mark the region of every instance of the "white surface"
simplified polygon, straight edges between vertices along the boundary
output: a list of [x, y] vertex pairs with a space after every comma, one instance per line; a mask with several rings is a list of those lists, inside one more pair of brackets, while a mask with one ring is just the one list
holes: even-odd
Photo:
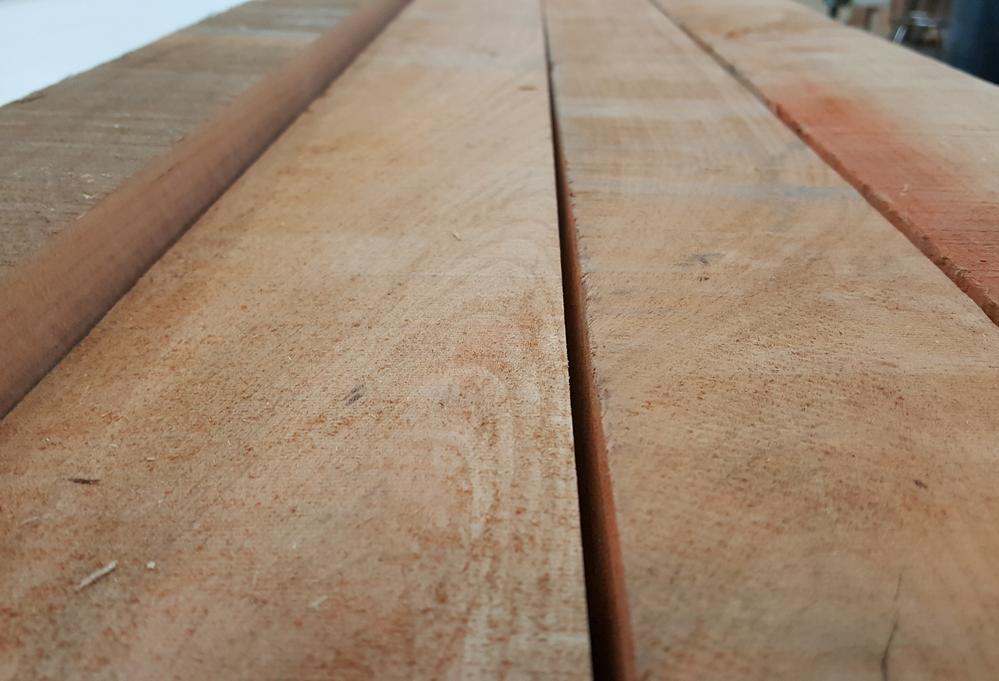
[[0, 105], [13, 101], [70, 76], [115, 58], [181, 28], [241, 3], [243, 0], [0, 0]]

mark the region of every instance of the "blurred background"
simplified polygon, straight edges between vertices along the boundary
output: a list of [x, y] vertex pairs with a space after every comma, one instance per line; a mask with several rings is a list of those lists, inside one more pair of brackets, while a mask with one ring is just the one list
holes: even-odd
[[[0, 64], [0, 105], [28, 96], [33, 92], [137, 48], [185, 26], [241, 3], [237, 0], [0, 0]], [[992, 82], [999, 82], [999, 0], [797, 0], [838, 20], [925, 53]]]
[[999, 0], [798, 0], [801, 2], [851, 25], [871, 32], [947, 62], [958, 68], [995, 83], [999, 83]]

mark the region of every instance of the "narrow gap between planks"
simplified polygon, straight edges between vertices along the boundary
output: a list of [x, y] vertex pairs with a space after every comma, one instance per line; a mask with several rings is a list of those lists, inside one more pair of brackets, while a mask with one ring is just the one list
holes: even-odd
[[633, 645], [624, 584], [622, 563], [605, 441], [593, 373], [585, 312], [585, 296], [577, 248], [577, 238], [561, 140], [555, 96], [554, 65], [548, 31], [547, 4], [542, 0], [541, 5], [546, 53], [552, 140], [555, 164], [563, 293], [572, 419], [592, 665], [594, 681], [629, 681], [635, 678]]

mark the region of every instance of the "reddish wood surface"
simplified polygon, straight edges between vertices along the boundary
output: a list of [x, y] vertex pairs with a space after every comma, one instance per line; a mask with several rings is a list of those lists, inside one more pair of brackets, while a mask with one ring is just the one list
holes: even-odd
[[999, 88], [869, 34], [842, 26], [791, 0], [731, 0], [727, 2], [704, 2], [700, 0], [655, 0], [676, 22], [702, 42], [959, 285], [994, 321], [999, 322], [999, 181]]
[[0, 109], [0, 252], [0, 415], [6, 413], [28, 389], [65, 354], [197, 216], [203, 212], [404, 4], [405, 0], [258, 0], [218, 15], [136, 51]]
[[[616, 621], [618, 660], [605, 678], [676, 681], [992, 680], [999, 665], [999, 534], [999, 420], [999, 329], [893, 226], [753, 95], [646, 0], [548, 0], [553, 82], [572, 230], [578, 251], [580, 314], [592, 363], [591, 405], [574, 415], [583, 418], [599, 479], [614, 491], [602, 531], [605, 548], [620, 551], [620, 566], [606, 559], [606, 611]], [[721, 10], [741, 3], [705, 3]], [[635, 667], [628, 663], [630, 630]]]
[[[416, 0], [139, 281], [77, 347], [0, 422], [0, 679], [298, 680], [587, 679], [590, 668], [561, 293], [556, 197], [541, 15], [536, 0]], [[78, 591], [80, 582], [114, 560], [116, 570]]]

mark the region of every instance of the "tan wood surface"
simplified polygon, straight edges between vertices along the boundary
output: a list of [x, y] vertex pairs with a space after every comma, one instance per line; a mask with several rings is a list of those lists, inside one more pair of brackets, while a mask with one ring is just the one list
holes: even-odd
[[548, 0], [548, 21], [556, 107], [580, 264], [596, 404], [589, 427], [597, 454], [604, 456], [617, 510], [607, 543], [619, 543], [637, 678], [702, 681], [765, 680], [995, 679], [999, 665], [999, 530], [999, 421], [999, 329], [926, 258], [751, 94], [645, 0]]
[[864, 32], [848, 29], [789, 0], [726, 0], [720, 3], [697, 0], [657, 0], [673, 19], [702, 41], [904, 232], [998, 323], [999, 319], [999, 181], [999, 88]]
[[[561, 298], [556, 202], [541, 15], [535, 0], [416, 0], [107, 315], [81, 343], [0, 423], [0, 679], [585, 679], [590, 673]], [[78, 590], [79, 583], [114, 560], [117, 568]]]
[[0, 323], [0, 415], [4, 414], [101, 316], [139, 276], [392, 17], [405, 0], [258, 0], [211, 18], [107, 64], [60, 83], [0, 109]]

